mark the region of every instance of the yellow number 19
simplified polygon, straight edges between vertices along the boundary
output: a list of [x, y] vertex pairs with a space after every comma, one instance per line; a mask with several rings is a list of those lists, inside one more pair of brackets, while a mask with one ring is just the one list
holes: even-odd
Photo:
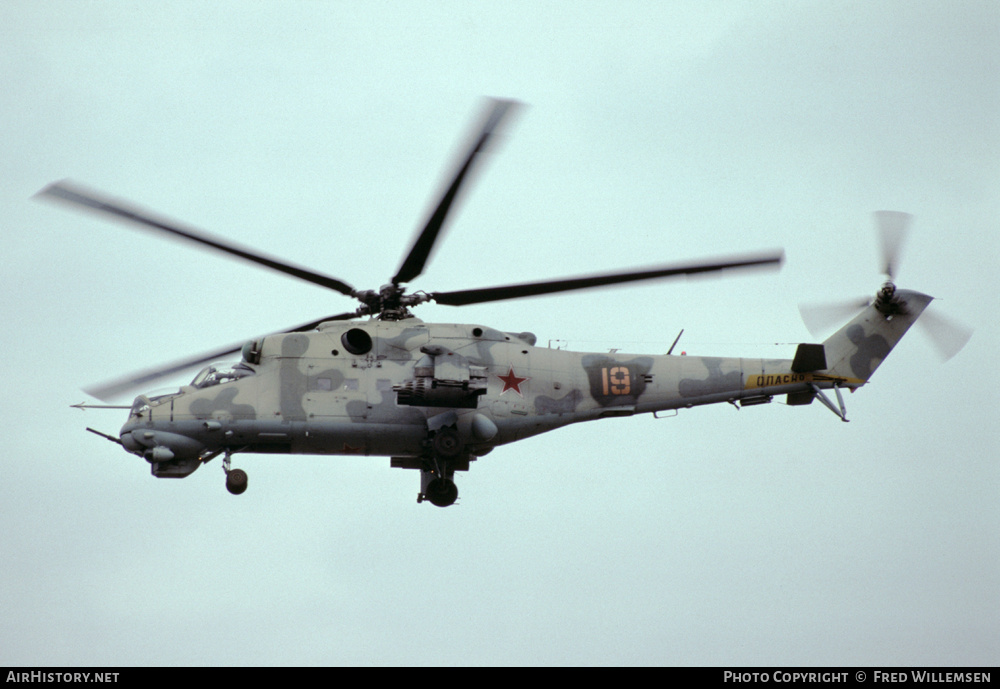
[[603, 395], [626, 395], [630, 394], [630, 377], [628, 368], [624, 366], [617, 366], [609, 368], [605, 367], [602, 370]]

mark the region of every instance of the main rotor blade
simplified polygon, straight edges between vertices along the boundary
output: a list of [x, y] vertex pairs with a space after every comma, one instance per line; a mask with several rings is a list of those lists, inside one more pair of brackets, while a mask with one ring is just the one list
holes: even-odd
[[233, 244], [202, 231], [185, 227], [176, 222], [156, 217], [150, 213], [109, 198], [97, 192], [74, 185], [64, 180], [51, 184], [35, 195], [39, 197], [46, 197], [66, 202], [132, 222], [146, 229], [156, 230], [209, 247], [213, 249], [300, 279], [328, 288], [346, 295], [351, 296], [354, 289], [345, 282]]
[[458, 291], [429, 293], [430, 298], [438, 303], [455, 306], [518, 298], [599, 287], [634, 281], [669, 278], [678, 276], [702, 274], [732, 269], [762, 267], [778, 265], [783, 261], [783, 251], [757, 255], [748, 255], [702, 263], [659, 267], [636, 271], [564, 279]]
[[518, 105], [518, 101], [490, 99], [492, 107], [466, 155], [453, 180], [417, 238], [392, 281], [396, 285], [410, 281], [420, 275], [433, 249], [437, 238], [443, 227], [448, 214], [457, 197], [463, 182], [470, 173], [479, 154], [483, 152], [489, 140], [510, 110]]
[[891, 280], [895, 279], [899, 259], [908, 231], [913, 216], [907, 213], [895, 211], [878, 211], [874, 213], [879, 232], [883, 266], [883, 273], [888, 276]]
[[[244, 340], [239, 343], [230, 345], [168, 363], [163, 365], [134, 372], [123, 377], [85, 388], [84, 392], [100, 400], [108, 402], [131, 391], [135, 391], [148, 384], [165, 377], [214, 361], [220, 360], [240, 351], [248, 340]], [[323, 322], [333, 320], [347, 320], [357, 315], [353, 312], [330, 316], [284, 330], [271, 333], [269, 335], [307, 331], [312, 330]]]

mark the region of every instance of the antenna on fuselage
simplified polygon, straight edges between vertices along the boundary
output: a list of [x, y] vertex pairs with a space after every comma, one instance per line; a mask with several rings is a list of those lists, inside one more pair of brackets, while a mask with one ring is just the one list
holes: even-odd
[[680, 333], [678, 335], [675, 339], [673, 343], [667, 353], [668, 357], [672, 352], [676, 346], [684, 331], [684, 329], [681, 329]]

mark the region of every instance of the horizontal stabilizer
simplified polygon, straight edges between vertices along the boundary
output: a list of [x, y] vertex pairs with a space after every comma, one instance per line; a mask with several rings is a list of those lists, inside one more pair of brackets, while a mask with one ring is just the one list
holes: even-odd
[[792, 393], [787, 394], [786, 404], [789, 406], [801, 406], [811, 404], [815, 397], [815, 393], [811, 391]]

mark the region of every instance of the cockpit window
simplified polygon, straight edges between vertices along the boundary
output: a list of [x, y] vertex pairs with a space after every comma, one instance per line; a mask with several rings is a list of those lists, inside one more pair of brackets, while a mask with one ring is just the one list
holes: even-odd
[[191, 384], [195, 388], [202, 389], [229, 382], [248, 376], [254, 375], [255, 371], [244, 363], [240, 362], [235, 364], [217, 364], [211, 365], [203, 369], [196, 375]]
[[144, 412], [148, 411], [150, 407], [150, 400], [144, 395], [140, 395], [135, 398], [130, 411], [130, 418], [142, 416]]

